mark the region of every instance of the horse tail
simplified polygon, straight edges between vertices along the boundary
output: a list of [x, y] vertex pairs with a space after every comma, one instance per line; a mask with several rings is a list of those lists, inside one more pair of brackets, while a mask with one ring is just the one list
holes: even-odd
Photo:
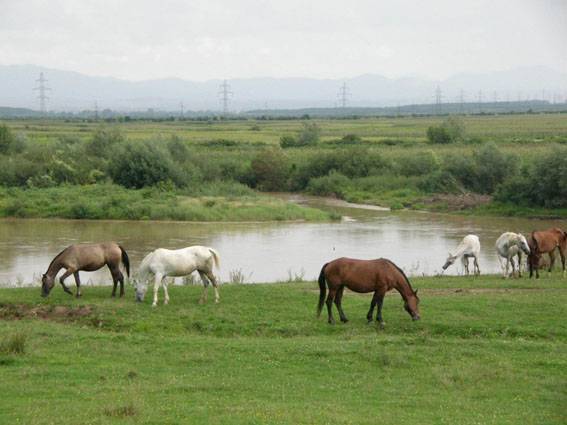
[[129, 278], [130, 276], [130, 265], [129, 258], [124, 248], [120, 245], [118, 245], [121, 251], [121, 255], [122, 261], [126, 269], [127, 275]]
[[327, 262], [326, 264], [324, 264], [321, 270], [319, 275], [318, 280], [320, 291], [319, 301], [317, 309], [317, 317], [319, 317], [323, 307], [325, 299], [326, 292], [326, 288], [325, 269], [328, 264]]
[[213, 260], [215, 265], [217, 269], [220, 269], [220, 257], [217, 251], [212, 248], [208, 248], [213, 257]]

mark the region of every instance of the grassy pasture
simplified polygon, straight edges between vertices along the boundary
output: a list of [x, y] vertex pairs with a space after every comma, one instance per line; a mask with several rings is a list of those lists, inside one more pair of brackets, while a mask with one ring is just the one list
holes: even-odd
[[[302, 127], [303, 120], [275, 120], [265, 121], [252, 119], [244, 121], [190, 121], [154, 122], [138, 121], [110, 124], [117, 126], [132, 140], [141, 140], [158, 134], [165, 137], [175, 135], [190, 142], [199, 143], [222, 139], [245, 143], [278, 144], [282, 135], [294, 134]], [[567, 117], [563, 114], [526, 114], [520, 115], [468, 116], [463, 118], [469, 137], [489, 138], [500, 142], [529, 141], [539, 142], [560, 137], [567, 138]], [[355, 134], [367, 140], [377, 142], [389, 139], [414, 140], [424, 142], [427, 128], [443, 121], [444, 117], [400, 117], [395, 118], [327, 119], [319, 119], [309, 120], [320, 125], [322, 141], [340, 138], [347, 134]], [[72, 136], [86, 139], [102, 124], [94, 122], [65, 122], [61, 120], [11, 120], [7, 122], [14, 131], [24, 133], [33, 139], [39, 141]]]
[[136, 305], [131, 287], [125, 299], [110, 299], [110, 287], [86, 287], [80, 300], [73, 299], [56, 287], [48, 300], [39, 298], [39, 289], [0, 289], [0, 423], [59, 424], [148, 423], [276, 424], [319, 423], [358, 424], [564, 424], [567, 419], [567, 324], [563, 319], [567, 297], [567, 281], [557, 273], [537, 280], [504, 280], [496, 276], [425, 278], [411, 279], [421, 296], [421, 322], [413, 322], [403, 310], [399, 295], [389, 294], [384, 304], [385, 331], [364, 321], [371, 295], [345, 294], [343, 304], [350, 323], [331, 326], [313, 316], [318, 296], [317, 283], [222, 286], [220, 304], [197, 305], [200, 286], [172, 287], [170, 305], [151, 309], [151, 300]]

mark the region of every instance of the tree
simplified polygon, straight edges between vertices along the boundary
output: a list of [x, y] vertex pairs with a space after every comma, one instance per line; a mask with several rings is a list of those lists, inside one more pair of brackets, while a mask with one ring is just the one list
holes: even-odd
[[253, 158], [251, 165], [252, 171], [256, 185], [262, 190], [269, 191], [284, 191], [287, 187], [287, 182], [289, 175], [289, 168], [287, 158], [280, 149], [274, 148], [261, 151]]

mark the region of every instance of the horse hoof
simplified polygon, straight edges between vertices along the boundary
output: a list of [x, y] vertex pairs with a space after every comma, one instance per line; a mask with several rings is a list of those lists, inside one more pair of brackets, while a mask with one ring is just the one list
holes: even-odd
[[379, 324], [379, 328], [383, 330], [385, 328], [385, 324], [384, 322], [380, 322]]
[[157, 307], [157, 303], [152, 303], [152, 308], [153, 308]]
[[347, 323], [348, 321], [348, 319], [341, 319], [342, 324], [343, 323]]

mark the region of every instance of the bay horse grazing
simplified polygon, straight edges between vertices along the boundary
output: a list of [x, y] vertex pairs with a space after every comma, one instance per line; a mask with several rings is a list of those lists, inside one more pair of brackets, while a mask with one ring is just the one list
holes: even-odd
[[64, 284], [64, 280], [73, 273], [76, 282], [77, 290], [76, 297], [81, 297], [79, 271], [95, 271], [107, 265], [111, 273], [113, 280], [113, 287], [112, 296], [116, 296], [117, 283], [120, 282], [120, 296], [124, 296], [124, 277], [119, 267], [121, 262], [124, 264], [128, 277], [130, 272], [129, 258], [123, 247], [113, 242], [100, 243], [76, 244], [68, 247], [58, 254], [51, 262], [46, 273], [42, 275], [42, 296], [47, 297], [54, 285], [57, 274], [62, 268], [66, 269], [65, 273], [61, 276], [59, 280], [65, 292], [72, 295], [71, 290]]
[[208, 285], [210, 280], [214, 288], [215, 294], [215, 303], [219, 302], [218, 284], [213, 272], [213, 264], [219, 269], [220, 259], [218, 252], [212, 248], [201, 246], [192, 246], [185, 248], [174, 250], [160, 248], [155, 250], [146, 256], [143, 260], [138, 271], [137, 275], [134, 279], [134, 284], [136, 288], [136, 301], [142, 302], [147, 291], [148, 280], [151, 275], [154, 277], [154, 294], [152, 306], [157, 306], [158, 300], [158, 289], [163, 283], [164, 295], [164, 304], [169, 304], [169, 296], [167, 288], [167, 282], [165, 278], [169, 276], [175, 277], [191, 275], [196, 269], [200, 275], [204, 286], [204, 290], [200, 300], [200, 304], [207, 300]]
[[558, 228], [552, 228], [544, 231], [535, 231], [530, 235], [529, 242], [531, 252], [528, 258], [528, 265], [530, 273], [530, 279], [533, 275], [533, 271], [535, 270], [536, 278], [539, 278], [539, 270], [541, 255], [547, 252], [550, 258], [550, 263], [548, 271], [551, 272], [555, 259], [555, 249], [558, 248], [562, 263], [563, 277], [565, 277], [566, 273], [567, 236], [567, 233]]
[[474, 262], [473, 271], [475, 275], [480, 275], [480, 269], [478, 263], [478, 258], [480, 251], [480, 244], [478, 236], [470, 234], [465, 236], [457, 248], [454, 255], [450, 253], [445, 263], [442, 267], [444, 271], [450, 266], [460, 257], [466, 275], [469, 275], [469, 258], [473, 256]]
[[320, 292], [317, 314], [319, 316], [325, 302], [326, 289], [328, 285], [329, 291], [326, 301], [328, 312], [328, 324], [335, 324], [332, 312], [332, 303], [336, 304], [341, 320], [345, 324], [348, 320], [342, 308], [342, 298], [345, 287], [355, 292], [362, 293], [374, 292], [367, 316], [368, 323], [372, 322], [374, 309], [377, 305], [377, 315], [376, 319], [383, 328], [382, 308], [385, 293], [395, 288], [401, 295], [404, 301], [404, 308], [414, 320], [420, 320], [417, 292], [413, 290], [408, 279], [403, 271], [391, 261], [386, 259], [364, 260], [352, 259], [343, 257], [327, 263], [322, 267], [318, 280]]
[[[508, 272], [509, 264], [512, 264], [512, 275], [514, 274], [515, 268], [514, 257], [518, 256], [518, 276], [521, 277], [522, 252], [529, 256], [530, 250], [526, 239], [521, 233], [505, 232], [496, 241], [495, 246], [500, 264], [504, 274], [504, 278], [508, 278]], [[505, 267], [502, 263], [502, 258], [506, 259]]]

